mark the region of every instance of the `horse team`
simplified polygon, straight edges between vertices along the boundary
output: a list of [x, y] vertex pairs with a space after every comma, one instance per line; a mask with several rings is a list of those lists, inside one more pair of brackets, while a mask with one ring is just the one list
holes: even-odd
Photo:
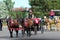
[[18, 32], [20, 29], [19, 30], [19, 25], [23, 26], [22, 27], [22, 36], [24, 36], [26, 30], [27, 34], [27, 36], [31, 37], [29, 36], [31, 36], [31, 31], [34, 31], [36, 35], [38, 30], [39, 31], [40, 28], [39, 27], [40, 22], [39, 18], [35, 19], [37, 18], [32, 19], [31, 17], [31, 19], [27, 18], [22, 18], [21, 20], [10, 18], [7, 20], [7, 23], [8, 29], [10, 33], [10, 37], [13, 37], [13, 30], [17, 31], [16, 32], [16, 37], [18, 37]]

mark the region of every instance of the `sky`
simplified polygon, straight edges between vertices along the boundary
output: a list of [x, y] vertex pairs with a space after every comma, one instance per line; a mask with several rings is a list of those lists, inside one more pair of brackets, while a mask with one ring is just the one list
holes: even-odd
[[[23, 7], [23, 8], [27, 7], [28, 8], [32, 7], [29, 5], [29, 0], [12, 0], [12, 2], [15, 2], [14, 7], [15, 8]], [[1, 1], [3, 0], [0, 0]]]
[[19, 7], [17, 8], [21, 7], [23, 7], [26, 8], [24, 7], [30, 8], [31, 6], [29, 4], [29, 0], [13, 0], [11, 1], [15, 2], [14, 7], [15, 8]]

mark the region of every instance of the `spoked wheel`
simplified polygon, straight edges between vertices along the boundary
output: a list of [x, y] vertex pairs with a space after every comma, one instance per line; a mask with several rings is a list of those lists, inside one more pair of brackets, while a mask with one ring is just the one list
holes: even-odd
[[37, 27], [35, 25], [34, 30], [36, 36], [37, 33]]

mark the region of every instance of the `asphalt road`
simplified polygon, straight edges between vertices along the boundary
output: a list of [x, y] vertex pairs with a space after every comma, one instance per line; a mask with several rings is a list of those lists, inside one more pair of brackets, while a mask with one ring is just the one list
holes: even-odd
[[3, 31], [0, 31], [0, 40], [29, 40], [27, 39], [32, 40], [32, 39], [35, 40], [60, 40], [60, 31], [45, 31], [44, 34], [41, 34], [41, 32], [39, 30], [37, 35], [34, 35], [34, 32], [32, 32], [32, 36], [31, 37], [27, 37], [25, 33], [25, 36], [23, 38], [20, 30], [19, 33], [19, 37], [17, 39], [15, 36], [15, 31], [13, 34], [14, 37], [12, 38], [9, 37], [9, 32], [7, 28], [3, 28]]

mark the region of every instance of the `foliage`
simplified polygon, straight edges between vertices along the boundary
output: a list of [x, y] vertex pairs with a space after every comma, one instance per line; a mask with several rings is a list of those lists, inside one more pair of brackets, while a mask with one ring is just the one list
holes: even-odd
[[5, 18], [8, 14], [8, 10], [5, 8], [7, 8], [4, 2], [0, 1], [0, 18]]
[[9, 15], [13, 16], [11, 15], [13, 15], [12, 9], [14, 4], [15, 3], [11, 1], [13, 0], [3, 0], [3, 1], [5, 4], [9, 13]]
[[9, 15], [10, 15], [14, 18], [21, 18], [26, 17], [26, 11], [23, 12], [19, 11], [12, 11], [13, 5], [14, 7], [14, 2], [11, 1], [13, 0], [5, 0], [2, 2], [4, 2], [6, 6], [8, 11], [9, 11]]
[[[52, 9], [56, 10], [59, 9], [60, 9], [60, 0], [29, 0], [30, 2], [30, 4], [32, 8], [33, 12], [35, 16], [42, 17], [45, 15], [48, 16], [48, 12]], [[40, 15], [41, 16], [39, 16], [39, 15]]]
[[26, 18], [28, 13], [27, 11], [13, 11], [13, 17], [14, 17], [17, 18], [15, 17], [20, 18]]

